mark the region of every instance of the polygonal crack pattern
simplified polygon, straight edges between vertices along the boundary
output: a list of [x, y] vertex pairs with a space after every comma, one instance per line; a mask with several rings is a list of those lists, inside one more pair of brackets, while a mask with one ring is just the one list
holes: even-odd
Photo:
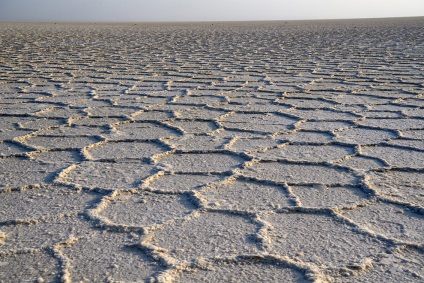
[[343, 22], [291, 22], [162, 25], [120, 24], [90, 25], [0, 23], [2, 38], [0, 73], [0, 253], [0, 282], [372, 282], [424, 282], [424, 185], [424, 127], [422, 18]]

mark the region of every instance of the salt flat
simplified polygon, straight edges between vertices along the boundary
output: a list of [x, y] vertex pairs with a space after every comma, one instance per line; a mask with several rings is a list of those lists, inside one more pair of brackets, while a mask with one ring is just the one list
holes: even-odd
[[234, 23], [150, 24], [60, 24], [0, 23], [0, 282], [424, 282], [424, 17], [374, 20]]

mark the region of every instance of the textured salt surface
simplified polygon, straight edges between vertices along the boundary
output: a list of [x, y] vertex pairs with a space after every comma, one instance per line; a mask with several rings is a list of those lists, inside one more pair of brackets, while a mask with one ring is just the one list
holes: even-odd
[[165, 24], [36, 24], [1, 23], [0, 78], [0, 250], [0, 282], [424, 282], [424, 101], [423, 96], [424, 84], [424, 18], [407, 19], [301, 22]]

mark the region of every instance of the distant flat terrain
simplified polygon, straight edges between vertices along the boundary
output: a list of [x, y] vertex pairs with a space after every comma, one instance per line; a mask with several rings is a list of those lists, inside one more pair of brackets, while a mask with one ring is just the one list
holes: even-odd
[[387, 19], [324, 21], [122, 24], [0, 23], [0, 282], [402, 282], [424, 282], [424, 18]]

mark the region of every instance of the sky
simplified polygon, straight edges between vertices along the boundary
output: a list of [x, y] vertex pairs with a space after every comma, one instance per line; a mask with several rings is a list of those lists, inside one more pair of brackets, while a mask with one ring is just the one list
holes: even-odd
[[56, 21], [111, 22], [202, 21], [277, 20], [322, 19], [393, 17], [424, 16], [424, 0], [0, 0], [0, 21]]

